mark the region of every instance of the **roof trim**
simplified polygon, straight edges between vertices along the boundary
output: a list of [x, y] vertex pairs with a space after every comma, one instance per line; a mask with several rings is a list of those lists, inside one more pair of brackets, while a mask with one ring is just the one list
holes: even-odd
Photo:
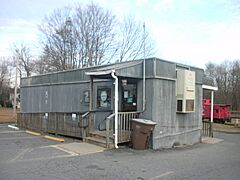
[[207, 85], [202, 85], [202, 88], [208, 90], [217, 91], [218, 89], [218, 87], [211, 86]]
[[115, 70], [108, 70], [104, 71], [98, 71], [86, 72], [85, 74], [90, 76], [95, 75], [93, 76], [98, 76], [99, 74], [99, 76], [103, 75], [107, 75], [113, 73], [111, 72], [115, 72]]

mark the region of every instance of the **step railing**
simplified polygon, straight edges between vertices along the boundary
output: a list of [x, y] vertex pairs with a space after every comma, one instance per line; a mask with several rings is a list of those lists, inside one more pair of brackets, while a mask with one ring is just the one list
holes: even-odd
[[81, 127], [82, 134], [82, 138], [84, 141], [87, 135], [86, 129], [89, 128], [89, 120], [90, 112], [89, 111], [85, 113], [81, 116], [81, 121], [79, 121], [78, 125], [80, 129]]
[[210, 121], [204, 120], [201, 122], [203, 123], [202, 130], [202, 136], [213, 137], [213, 130], [212, 123]]
[[[141, 112], [118, 112], [118, 143], [130, 142], [131, 140], [131, 120], [135, 118], [139, 118], [139, 116]], [[115, 135], [114, 126], [115, 122], [114, 121], [115, 114], [112, 114], [106, 118], [106, 141], [107, 147], [109, 144], [110, 136], [113, 135]], [[115, 136], [114, 137], [115, 139]]]

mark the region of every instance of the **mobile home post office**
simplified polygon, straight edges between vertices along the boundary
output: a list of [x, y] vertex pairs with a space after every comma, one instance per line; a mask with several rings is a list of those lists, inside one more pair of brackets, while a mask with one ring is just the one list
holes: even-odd
[[[21, 104], [21, 110], [18, 116], [18, 126], [33, 130], [65, 135], [87, 139], [92, 132], [107, 133], [106, 140], [107, 148], [109, 143], [118, 144], [131, 141], [131, 127], [130, 122], [132, 118], [143, 118], [151, 120], [157, 123], [151, 138], [151, 147], [155, 149], [172, 147], [175, 144], [193, 144], [199, 142], [201, 138], [202, 115], [202, 80], [204, 71], [202, 69], [155, 58], [151, 58], [144, 60], [138, 60], [79, 69], [52, 73], [24, 78], [21, 79], [21, 88], [20, 92]], [[143, 99], [144, 87], [145, 87], [146, 100]], [[145, 73], [143, 71], [144, 61], [145, 63]], [[143, 79], [144, 73], [145, 75], [145, 85]], [[143, 107], [145, 102], [145, 110]]]

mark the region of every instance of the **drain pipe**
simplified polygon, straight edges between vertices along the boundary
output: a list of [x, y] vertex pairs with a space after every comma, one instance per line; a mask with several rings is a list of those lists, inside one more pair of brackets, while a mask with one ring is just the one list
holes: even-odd
[[115, 70], [112, 70], [111, 75], [115, 80], [115, 104], [114, 108], [115, 114], [115, 124], [114, 129], [115, 131], [114, 142], [116, 150], [118, 147], [118, 78], [115, 74]]

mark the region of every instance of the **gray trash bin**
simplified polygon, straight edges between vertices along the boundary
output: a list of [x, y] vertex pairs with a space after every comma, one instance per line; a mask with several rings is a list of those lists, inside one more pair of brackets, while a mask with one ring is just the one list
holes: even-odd
[[132, 134], [132, 138], [133, 148], [136, 149], [142, 150], [147, 148], [148, 143], [150, 138], [151, 132], [153, 131], [156, 124], [156, 123], [150, 120], [142, 119], [132, 119], [131, 124], [132, 122], [132, 130], [133, 130]]

